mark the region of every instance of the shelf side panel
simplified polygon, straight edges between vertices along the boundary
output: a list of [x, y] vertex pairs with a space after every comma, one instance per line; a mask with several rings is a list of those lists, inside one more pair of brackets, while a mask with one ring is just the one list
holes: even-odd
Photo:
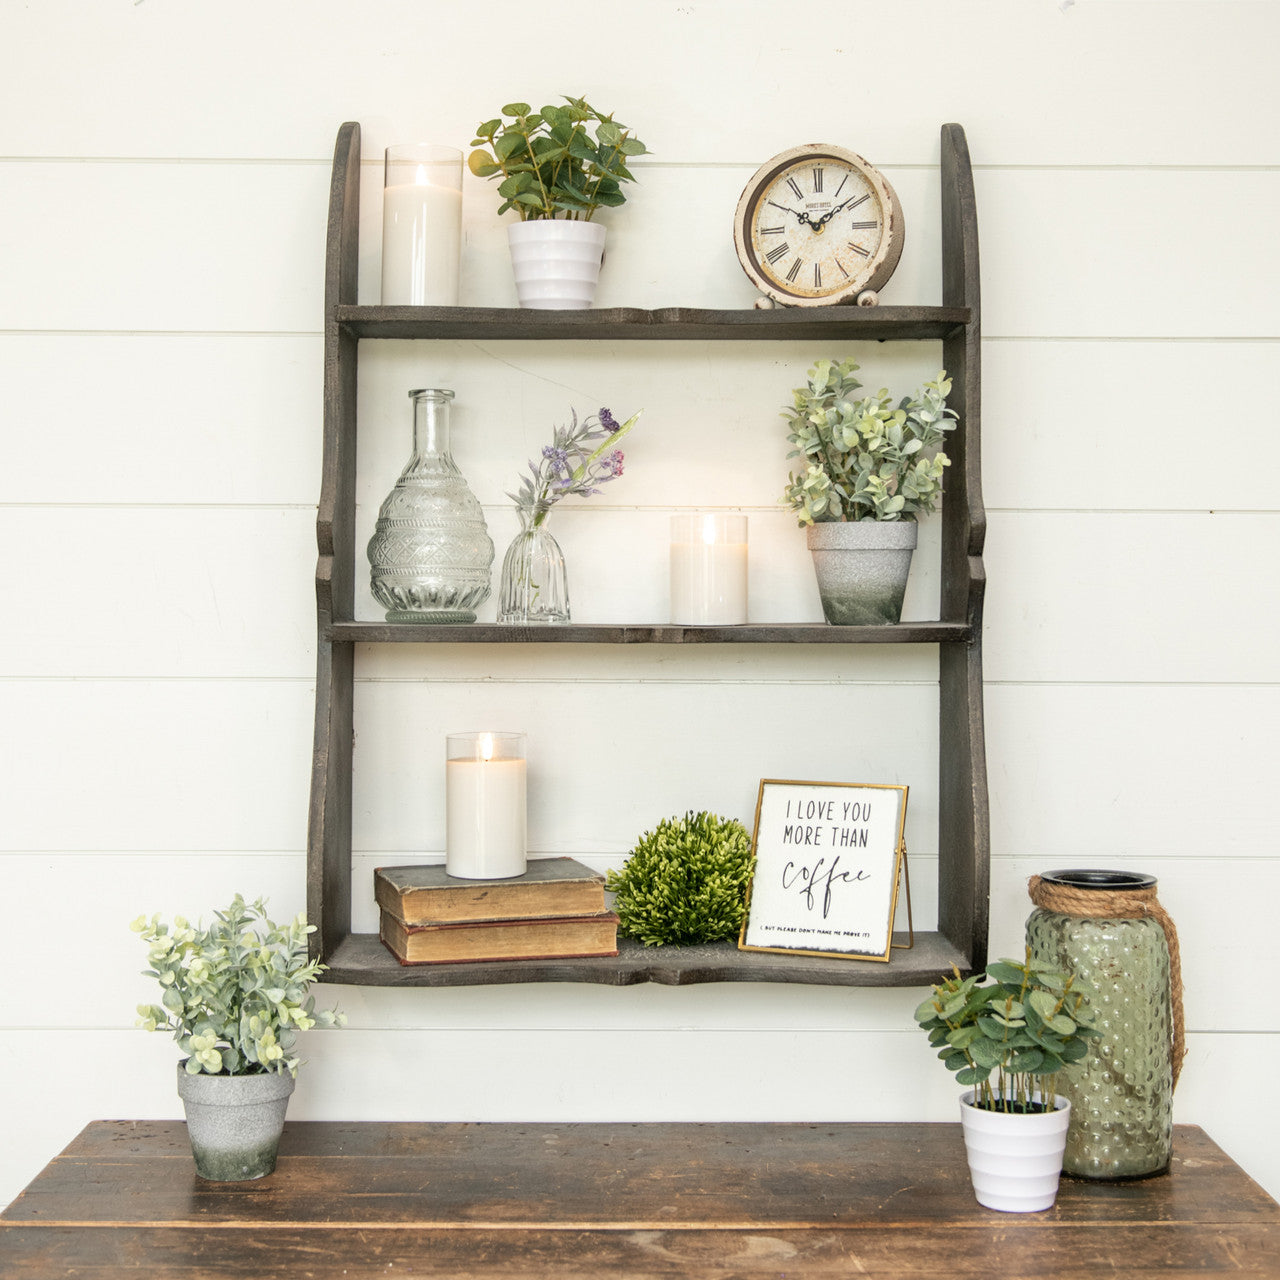
[[337, 307], [355, 302], [357, 283], [360, 146], [360, 126], [349, 122], [341, 127], [336, 141], [330, 195], [325, 271], [323, 444], [320, 494], [317, 511], [317, 670], [312, 779], [308, 829], [308, 917], [318, 928], [311, 938], [312, 954], [322, 958], [331, 954], [350, 930], [350, 869], [354, 651], [350, 645], [333, 646], [333, 619], [352, 617], [354, 597], [354, 542], [357, 339], [337, 324]]
[[989, 917], [989, 813], [984, 737], [981, 635], [985, 572], [982, 560], [986, 526], [980, 479], [981, 320], [977, 212], [968, 147], [962, 127], [948, 123], [941, 132], [943, 305], [968, 307], [972, 318], [966, 327], [943, 340], [944, 363], [953, 381], [949, 404], [958, 414], [958, 425], [945, 446], [950, 460], [943, 506], [942, 617], [968, 622], [970, 644], [940, 651], [939, 820], [939, 929], [980, 968], [985, 967]]

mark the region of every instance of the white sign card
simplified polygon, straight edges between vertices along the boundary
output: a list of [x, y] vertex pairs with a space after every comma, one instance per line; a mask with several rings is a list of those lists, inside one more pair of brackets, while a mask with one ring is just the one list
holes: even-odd
[[908, 788], [904, 785], [815, 783], [769, 779], [760, 783], [753, 841], [756, 862], [739, 947], [744, 950], [794, 952], [888, 961], [900, 877], [905, 877], [904, 833]]

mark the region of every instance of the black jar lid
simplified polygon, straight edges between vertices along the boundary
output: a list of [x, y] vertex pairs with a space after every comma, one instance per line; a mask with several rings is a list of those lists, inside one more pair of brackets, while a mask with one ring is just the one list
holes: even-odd
[[1156, 887], [1157, 878], [1147, 874], [1124, 871], [1085, 869], [1073, 869], [1042, 873], [1041, 881], [1067, 888], [1108, 891], [1129, 891]]

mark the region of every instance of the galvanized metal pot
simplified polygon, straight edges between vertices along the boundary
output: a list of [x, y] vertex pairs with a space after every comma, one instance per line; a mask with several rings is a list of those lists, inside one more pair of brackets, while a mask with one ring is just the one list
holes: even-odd
[[811, 524], [805, 533], [812, 556], [826, 622], [836, 625], [891, 624], [899, 622], [912, 558], [917, 543], [918, 527], [914, 521], [836, 521]]
[[296, 1084], [291, 1074], [266, 1073], [240, 1076], [187, 1074], [183, 1062], [178, 1065], [178, 1091], [184, 1105], [190, 1142], [198, 1175], [212, 1181], [244, 1181], [263, 1177], [273, 1172], [289, 1098]]

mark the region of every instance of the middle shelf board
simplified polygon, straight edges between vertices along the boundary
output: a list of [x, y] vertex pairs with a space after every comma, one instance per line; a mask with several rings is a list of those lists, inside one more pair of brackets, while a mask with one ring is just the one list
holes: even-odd
[[337, 305], [334, 314], [338, 326], [357, 337], [390, 339], [629, 340], [665, 341], [670, 340], [942, 340], [973, 321], [969, 307], [904, 306], [793, 308], [718, 310], [692, 308], [572, 310], [529, 310], [506, 308], [381, 306]]
[[752, 624], [722, 627], [643, 623], [637, 624], [573, 623], [560, 625], [395, 623], [363, 621], [341, 621], [332, 624], [332, 640], [336, 643], [561, 643], [624, 644], [888, 644], [938, 644], [969, 643], [974, 631], [967, 623], [931, 621], [878, 626], [833, 626], [823, 623], [801, 624]]

